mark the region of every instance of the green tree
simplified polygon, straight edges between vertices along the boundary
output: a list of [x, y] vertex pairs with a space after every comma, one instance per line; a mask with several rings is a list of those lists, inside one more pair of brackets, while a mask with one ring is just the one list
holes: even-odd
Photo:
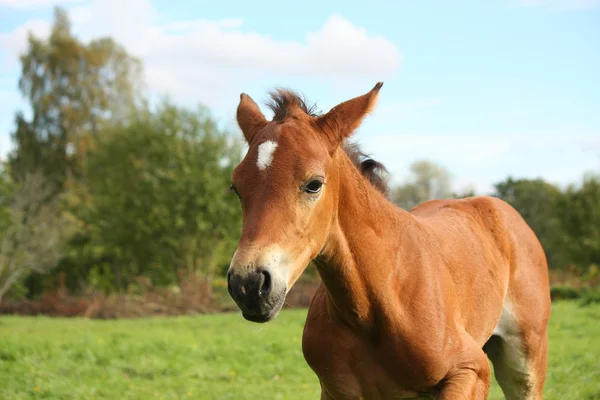
[[56, 267], [64, 253], [65, 247], [72, 231], [72, 221], [61, 210], [59, 197], [53, 196], [47, 183], [41, 174], [27, 174], [20, 183], [15, 184], [4, 167], [0, 175], [0, 300], [15, 285], [33, 273], [45, 274]]
[[[80, 42], [73, 34], [68, 16], [62, 8], [55, 8], [53, 24], [48, 38], [44, 39], [29, 35], [27, 51], [21, 55], [21, 74], [18, 87], [28, 101], [31, 111], [31, 119], [26, 118], [22, 112], [16, 113], [16, 128], [12, 135], [15, 146], [8, 159], [13, 180], [20, 184], [30, 173], [43, 174], [49, 191], [65, 200], [71, 216], [81, 215], [82, 211], [90, 207], [84, 173], [86, 160], [101, 132], [113, 124], [124, 122], [141, 104], [142, 87], [141, 83], [142, 67], [140, 61], [128, 54], [123, 47], [109, 37], [97, 38], [87, 43]], [[65, 272], [71, 288], [84, 282], [91, 262], [99, 262], [97, 249], [89, 247], [91, 224], [78, 220], [77, 231], [73, 236], [65, 257], [61, 261], [58, 270]], [[27, 285], [33, 295], [41, 289], [41, 277], [34, 273], [27, 281]]]
[[228, 191], [231, 173], [241, 154], [240, 148], [229, 134], [218, 129], [215, 122], [204, 109], [193, 112], [165, 103], [154, 113], [143, 112], [131, 122], [110, 128], [101, 135], [96, 149], [90, 156], [86, 172], [92, 202], [83, 219], [92, 226], [91, 245], [111, 259], [110, 270], [101, 272], [110, 275], [115, 287], [123, 289], [132, 278], [142, 275], [149, 277], [156, 285], [176, 282], [178, 270], [184, 270], [191, 274], [202, 274], [210, 282], [218, 265], [230, 256], [234, 245], [233, 239], [239, 230], [240, 214], [237, 198]]
[[568, 243], [569, 255], [572, 262], [583, 267], [588, 267], [593, 264], [600, 266], [600, 174], [586, 174], [580, 187], [572, 185], [566, 191], [564, 203], [564, 229], [566, 234], [570, 239]]
[[33, 115], [29, 122], [20, 112], [16, 117], [17, 128], [12, 136], [16, 146], [9, 158], [13, 175], [17, 181], [32, 171], [43, 173], [53, 186], [56, 192], [61, 192], [68, 178], [80, 176], [81, 167], [87, 153], [93, 145], [93, 138], [105, 125], [125, 118], [138, 99], [140, 91], [141, 64], [110, 38], [99, 38], [86, 45], [73, 36], [68, 16], [62, 8], [56, 8], [53, 25], [48, 39], [44, 40], [29, 34], [28, 49], [21, 57], [21, 76], [19, 80], [19, 89], [28, 100]]
[[568, 239], [563, 226], [564, 207], [565, 195], [559, 188], [541, 179], [514, 179], [510, 177], [504, 181], [496, 184], [494, 196], [501, 198], [513, 206], [522, 216], [536, 234], [545, 250], [550, 266], [554, 268], [563, 268], [569, 261], [569, 255], [567, 249], [567, 243]]
[[451, 177], [449, 172], [441, 166], [430, 161], [422, 160], [412, 164], [410, 168], [410, 174], [406, 182], [396, 187], [392, 190], [391, 197], [394, 203], [406, 210], [410, 210], [417, 205], [427, 200], [454, 197], [451, 190]]

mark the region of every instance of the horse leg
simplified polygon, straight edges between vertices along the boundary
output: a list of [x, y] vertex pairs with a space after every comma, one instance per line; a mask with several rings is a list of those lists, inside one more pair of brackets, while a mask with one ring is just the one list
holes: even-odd
[[443, 400], [486, 400], [488, 395], [490, 384], [490, 368], [488, 360], [485, 354], [472, 338], [465, 333], [464, 347], [460, 362], [450, 372], [444, 379], [438, 394], [438, 399]]
[[507, 400], [519, 399], [528, 400], [541, 400], [543, 396], [543, 387], [546, 375], [548, 338], [544, 322], [535, 326], [528, 319], [528, 326], [523, 326], [516, 324], [514, 310], [505, 305], [503, 313], [498, 326], [484, 348], [494, 367], [495, 376]]
[[[515, 241], [526, 245], [514, 247], [511, 256], [512, 261], [510, 278], [500, 318], [489, 340], [484, 346], [484, 350], [488, 355], [494, 366], [495, 377], [507, 399], [539, 400], [543, 399], [543, 388], [546, 376], [548, 339], [547, 328], [551, 312], [551, 304], [547, 262], [543, 250], [532, 230], [521, 228], [513, 231]], [[508, 224], [522, 227], [522, 218], [513, 210], [505, 209]]]

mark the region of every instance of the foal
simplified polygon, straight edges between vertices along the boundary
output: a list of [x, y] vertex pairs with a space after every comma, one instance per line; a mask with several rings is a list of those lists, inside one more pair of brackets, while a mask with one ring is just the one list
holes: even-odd
[[496, 377], [507, 399], [541, 399], [547, 364], [547, 325], [551, 309], [546, 255], [534, 233], [512, 206], [496, 198], [481, 196], [464, 199], [427, 201], [408, 212], [393, 205], [384, 194], [383, 186], [372, 160], [361, 161], [345, 143], [373, 107], [383, 83], [378, 83], [370, 92], [340, 104], [324, 115], [315, 115], [295, 93], [281, 90], [273, 94], [271, 106], [275, 116], [268, 122], [255, 103], [246, 93], [241, 95], [236, 117], [250, 149], [232, 175], [232, 189], [239, 196], [243, 213], [242, 234], [228, 273], [228, 290], [247, 321], [268, 322], [278, 315], [287, 293], [312, 259], [323, 281], [310, 306], [303, 336], [304, 357], [321, 382], [322, 399], [402, 399], [406, 398], [487, 399], [490, 382], [490, 369], [486, 353], [493, 363]]

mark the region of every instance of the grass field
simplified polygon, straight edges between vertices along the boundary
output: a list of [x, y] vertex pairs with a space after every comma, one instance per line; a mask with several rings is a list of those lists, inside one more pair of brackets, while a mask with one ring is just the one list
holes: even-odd
[[[272, 324], [260, 325], [245, 322], [238, 314], [227, 314], [193, 317], [106, 321], [95, 320], [6, 317], [0, 317], [0, 399], [12, 400], [29, 399], [318, 399], [320, 393], [317, 379], [304, 361], [301, 351], [301, 337], [306, 310], [285, 311]], [[600, 399], [600, 304], [580, 308], [576, 303], [560, 302], [553, 304], [553, 314], [550, 324], [550, 339], [549, 372], [544, 399], [579, 400]], [[495, 383], [489, 399], [503, 399]]]

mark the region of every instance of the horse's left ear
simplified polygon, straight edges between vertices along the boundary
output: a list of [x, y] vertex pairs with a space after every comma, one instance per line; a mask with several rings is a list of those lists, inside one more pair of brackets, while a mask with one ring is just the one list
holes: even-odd
[[326, 114], [320, 117], [315, 121], [318, 128], [328, 137], [331, 153], [335, 150], [342, 140], [352, 135], [354, 131], [361, 123], [363, 119], [374, 107], [377, 101], [378, 95], [380, 90], [384, 82], [378, 82], [368, 93], [339, 104], [332, 109]]
[[237, 109], [237, 121], [248, 144], [250, 143], [257, 132], [268, 123], [268, 122], [258, 106], [251, 97], [244, 93], [240, 94], [240, 102]]

